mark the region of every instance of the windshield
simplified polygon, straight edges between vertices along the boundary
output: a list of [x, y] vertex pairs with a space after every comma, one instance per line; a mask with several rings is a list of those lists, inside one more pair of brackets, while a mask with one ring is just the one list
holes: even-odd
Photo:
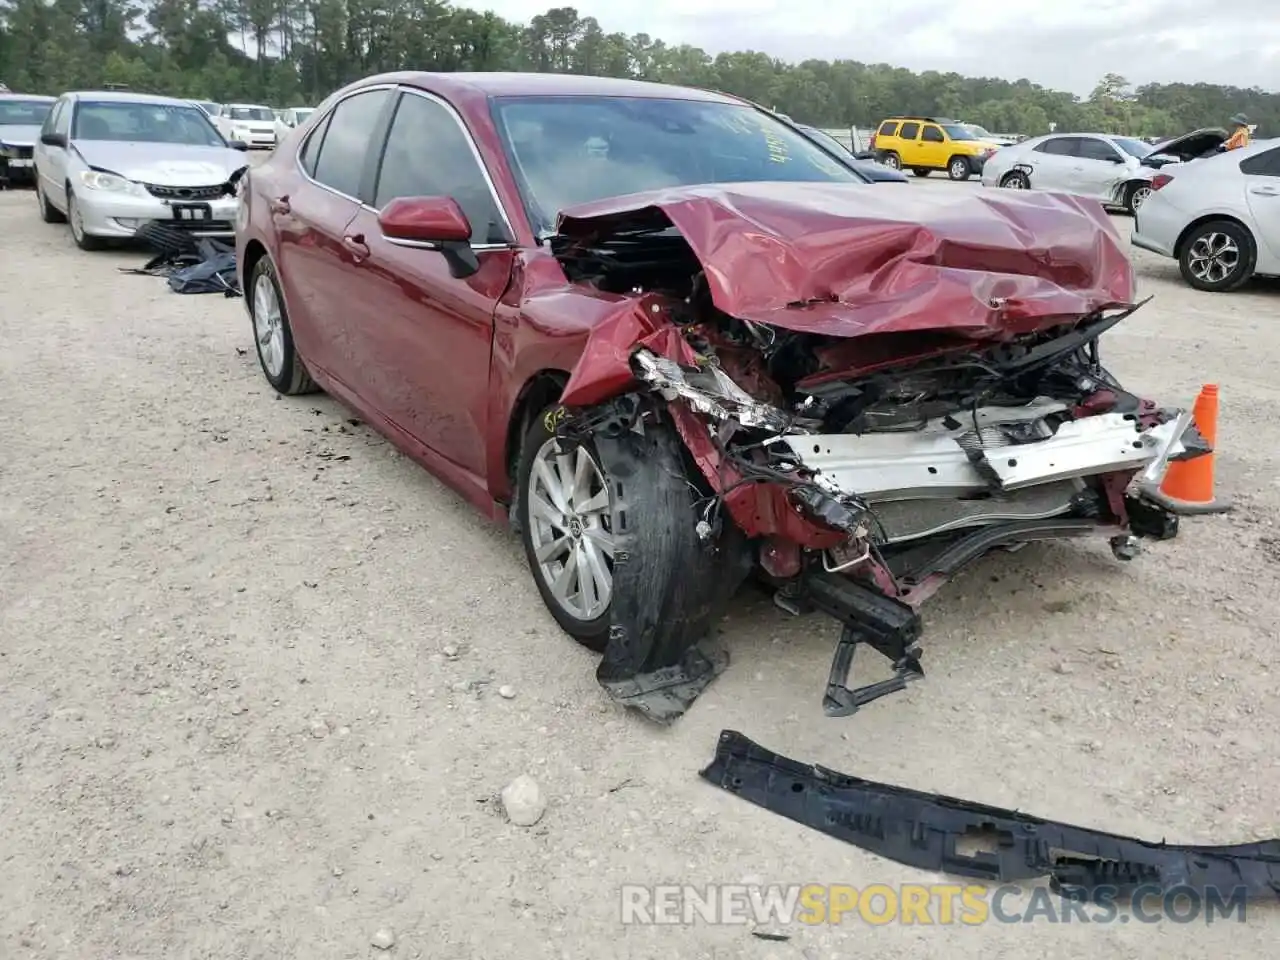
[[980, 125], [974, 124], [964, 124], [963, 127], [976, 138], [983, 139], [989, 138], [993, 136], [990, 132]]
[[978, 139], [970, 130], [963, 126], [958, 124], [942, 124], [941, 126], [951, 140], [962, 141], [972, 141]]
[[1149, 155], [1152, 151], [1152, 146], [1142, 141], [1130, 138], [1115, 137], [1112, 141], [1126, 153], [1136, 158], [1140, 159]]
[[0, 125], [42, 126], [54, 103], [49, 102], [30, 100], [18, 100], [6, 99], [0, 101]]
[[271, 121], [275, 119], [275, 114], [270, 108], [250, 106], [233, 106], [228, 108], [227, 115], [230, 119], [237, 120], [262, 121]]
[[865, 183], [865, 179], [802, 135], [759, 110], [746, 105], [673, 99], [622, 97], [496, 97], [492, 105], [496, 124], [532, 217], [545, 233], [563, 208], [605, 198], [666, 187], [751, 181]]
[[217, 113], [219, 108], [219, 104], [212, 102], [201, 101], [196, 104], [202, 108], [205, 112], [211, 116]]
[[139, 142], [197, 146], [225, 146], [225, 142], [202, 110], [195, 106], [145, 103], [81, 101], [75, 111], [71, 139], [126, 142]]

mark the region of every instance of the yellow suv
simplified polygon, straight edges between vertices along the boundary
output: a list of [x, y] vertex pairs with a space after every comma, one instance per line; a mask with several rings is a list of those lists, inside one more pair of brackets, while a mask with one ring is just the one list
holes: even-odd
[[872, 137], [871, 148], [879, 161], [895, 169], [910, 169], [916, 176], [925, 177], [935, 170], [946, 170], [951, 179], [962, 181], [981, 174], [985, 162], [998, 148], [997, 144], [979, 139], [955, 120], [929, 117], [897, 117], [884, 120]]

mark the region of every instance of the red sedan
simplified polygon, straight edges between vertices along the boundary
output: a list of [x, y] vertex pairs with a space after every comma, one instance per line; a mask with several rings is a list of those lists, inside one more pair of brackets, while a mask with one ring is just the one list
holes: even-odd
[[324, 388], [490, 516], [514, 522], [546, 606], [570, 635], [605, 654], [597, 676], [613, 696], [661, 720], [679, 715], [724, 662], [700, 646], [730, 595], [753, 571], [771, 585], [783, 609], [823, 608], [845, 624], [834, 668], [863, 640], [893, 660], [898, 675], [887, 687], [851, 692], [833, 675], [825, 704], [836, 715], [919, 675], [917, 606], [958, 567], [993, 548], [1101, 532], [1126, 559], [1140, 537], [1172, 537], [1176, 518], [1148, 494], [1169, 460], [1203, 453], [1186, 415], [1132, 397], [1098, 364], [1097, 337], [1133, 309], [1133, 274], [1120, 240], [1096, 203], [1034, 193], [999, 196], [874, 186], [850, 162], [756, 105], [714, 93], [638, 82], [558, 75], [400, 73], [369, 78], [333, 94], [241, 183], [236, 252], [263, 373], [281, 394]]

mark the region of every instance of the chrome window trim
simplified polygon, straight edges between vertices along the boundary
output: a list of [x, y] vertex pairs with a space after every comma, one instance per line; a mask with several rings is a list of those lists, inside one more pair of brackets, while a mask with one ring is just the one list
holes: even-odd
[[[337, 196], [351, 201], [363, 209], [376, 214], [380, 213], [379, 209], [318, 181], [309, 175], [301, 163], [301, 154], [326, 117], [330, 117], [346, 100], [363, 93], [379, 90], [398, 90], [404, 94], [419, 96], [442, 107], [458, 126], [483, 177], [495, 206], [512, 241], [508, 243], [471, 244], [472, 249], [479, 251], [512, 248], [516, 234], [512, 221], [496, 189], [496, 185], [472, 135], [460, 115], [452, 105], [440, 97], [427, 91], [398, 84], [379, 84], [365, 87], [353, 91], [334, 103], [300, 145], [294, 155], [297, 170], [306, 181]], [[439, 249], [435, 246], [417, 241], [385, 239], [396, 245], [424, 249]], [[394, 115], [387, 131], [388, 140], [394, 123]]]

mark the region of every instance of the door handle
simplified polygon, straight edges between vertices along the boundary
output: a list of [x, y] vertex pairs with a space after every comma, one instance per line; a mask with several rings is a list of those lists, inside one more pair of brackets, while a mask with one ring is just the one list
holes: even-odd
[[1258, 186], [1250, 188], [1250, 193], [1257, 195], [1273, 197], [1280, 195], [1280, 191], [1276, 187], [1266, 186]]
[[278, 198], [271, 198], [269, 201], [269, 206], [272, 213], [283, 215], [291, 213], [291, 206], [289, 201], [289, 197], [286, 195]]
[[349, 252], [357, 263], [369, 256], [370, 250], [366, 243], [363, 234], [344, 236], [342, 240], [343, 247]]

